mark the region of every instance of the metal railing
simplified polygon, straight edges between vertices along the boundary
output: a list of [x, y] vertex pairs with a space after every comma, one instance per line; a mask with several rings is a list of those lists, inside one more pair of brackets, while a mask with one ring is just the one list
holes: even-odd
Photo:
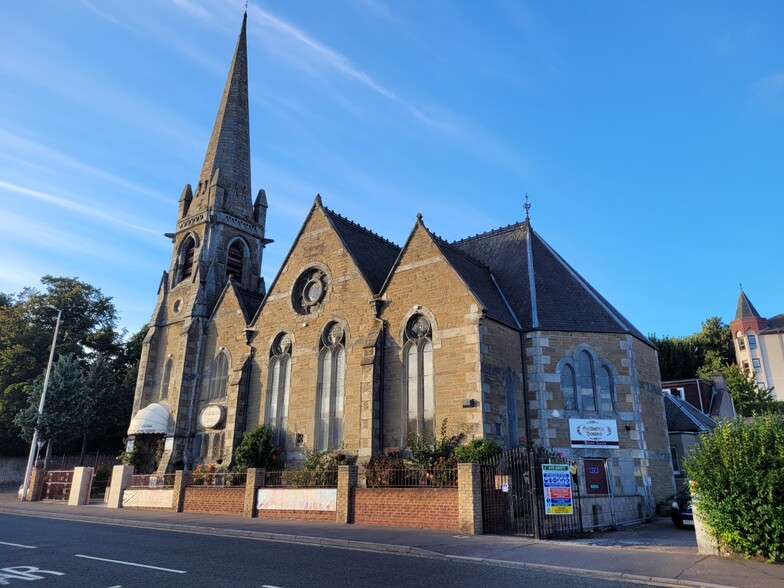
[[368, 469], [365, 472], [366, 487], [371, 488], [387, 487], [392, 488], [421, 488], [425, 487], [436, 488], [453, 488], [458, 486], [458, 475], [457, 468], [436, 466], [427, 468], [389, 468], [383, 467]]
[[298, 488], [336, 488], [338, 479], [338, 469], [318, 470], [292, 469], [294, 470], [271, 470], [265, 472], [265, 487]]
[[143, 475], [135, 475], [131, 476], [130, 488], [144, 488], [159, 489], [172, 488], [174, 485], [175, 474], [145, 474]]
[[246, 487], [247, 473], [223, 472], [200, 472], [194, 471], [191, 476], [190, 486], [209, 487]]

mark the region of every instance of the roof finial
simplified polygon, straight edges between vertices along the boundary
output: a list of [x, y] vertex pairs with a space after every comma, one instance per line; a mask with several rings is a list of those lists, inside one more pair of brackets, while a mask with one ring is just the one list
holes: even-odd
[[245, 12], [247, 13], [248, 4], [248, 0], [245, 0]]
[[742, 283], [739, 284], [740, 289], [741, 293], [743, 290]]
[[525, 222], [530, 222], [529, 211], [531, 207], [531, 205], [529, 202], [529, 197], [527, 193], [525, 195], [525, 203], [523, 206], [526, 212]]

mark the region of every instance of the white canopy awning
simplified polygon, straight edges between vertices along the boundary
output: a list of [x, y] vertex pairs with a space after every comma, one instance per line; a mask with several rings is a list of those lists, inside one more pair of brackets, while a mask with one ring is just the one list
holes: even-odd
[[131, 421], [128, 431], [128, 435], [143, 434], [173, 434], [173, 425], [168, 406], [161, 403], [151, 403], [136, 414]]

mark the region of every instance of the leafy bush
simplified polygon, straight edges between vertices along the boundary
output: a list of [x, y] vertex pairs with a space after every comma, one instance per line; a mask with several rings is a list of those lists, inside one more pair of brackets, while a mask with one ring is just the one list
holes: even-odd
[[240, 472], [244, 472], [249, 468], [280, 469], [284, 466], [281, 457], [282, 447], [275, 446], [272, 440], [272, 429], [266, 425], [260, 425], [252, 430], [244, 433], [242, 440], [234, 455], [235, 469]]
[[283, 476], [284, 485], [291, 487], [337, 487], [338, 471], [338, 466], [353, 464], [356, 460], [356, 456], [349, 455], [343, 452], [311, 452], [307, 456], [303, 469], [284, 471]]
[[502, 453], [502, 448], [495, 442], [486, 438], [474, 438], [467, 444], [456, 447], [454, 451], [454, 456], [459, 463], [487, 463]]
[[713, 431], [702, 436], [702, 444], [695, 447], [683, 464], [690, 479], [700, 516], [719, 543], [736, 553], [748, 556], [762, 556], [771, 561], [784, 559], [784, 418], [772, 415], [763, 415], [746, 424], [742, 419], [722, 423]]
[[433, 438], [429, 441], [423, 436], [421, 437], [415, 433], [411, 433], [408, 438], [409, 448], [411, 452], [412, 460], [417, 466], [424, 468], [432, 466], [449, 461], [454, 461], [454, 451], [461, 443], [463, 436], [462, 434], [447, 436], [447, 419], [444, 419], [441, 426], [440, 435], [440, 439]]

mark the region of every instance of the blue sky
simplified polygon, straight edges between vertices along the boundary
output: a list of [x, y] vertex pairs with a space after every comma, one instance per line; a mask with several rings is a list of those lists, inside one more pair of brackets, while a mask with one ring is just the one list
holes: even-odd
[[[533, 227], [644, 333], [681, 336], [696, 331], [708, 315], [732, 320], [740, 284], [765, 317], [784, 312], [784, 234], [775, 220], [784, 216], [784, 4], [780, 2], [583, 2], [314, 0], [290, 2], [252, 0], [248, 9], [248, 29], [253, 193], [264, 187], [270, 203], [266, 235], [276, 241], [266, 249], [262, 271], [269, 285], [318, 192], [326, 205], [401, 245], [421, 211], [429, 228], [449, 241], [522, 220], [524, 193], [530, 194]], [[242, 17], [243, 0], [39, 1], [0, 4], [0, 292], [17, 292], [48, 274], [80, 277], [114, 298], [123, 326], [134, 332], [150, 319], [162, 270], [169, 268], [171, 243], [161, 235], [174, 230], [179, 192], [198, 177]]]

